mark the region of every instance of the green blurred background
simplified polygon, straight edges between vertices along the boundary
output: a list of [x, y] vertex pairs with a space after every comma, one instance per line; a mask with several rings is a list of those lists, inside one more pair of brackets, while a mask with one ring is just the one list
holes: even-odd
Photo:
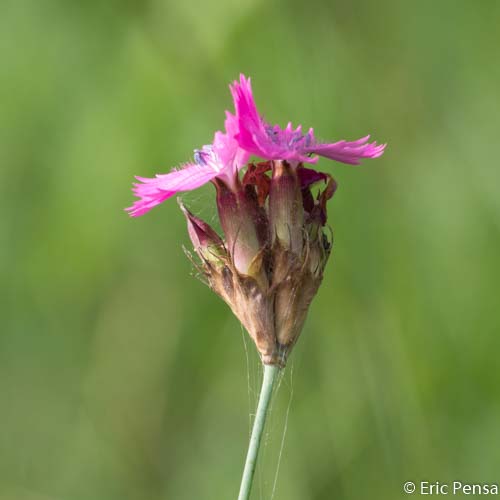
[[[354, 139], [366, 134], [389, 144], [385, 155], [358, 168], [320, 161], [339, 181], [339, 189], [329, 207], [336, 238], [334, 255], [274, 403], [253, 498], [283, 500], [403, 499], [402, 485], [406, 480], [500, 482], [500, 306], [500, 175], [496, 151], [500, 126], [500, 68], [498, 64], [500, 1], [346, 1], [125, 1], [3, 0], [0, 9], [0, 265], [0, 500], [156, 500], [229, 499], [236, 498], [261, 371], [254, 349], [225, 305], [195, 278], [181, 245], [189, 246], [184, 220], [174, 200], [135, 220], [122, 211], [133, 202], [130, 190], [133, 175], [151, 176], [189, 159], [193, 149], [209, 142], [231, 104], [227, 84], [242, 71], [252, 77], [257, 103], [270, 122], [312, 125], [321, 139]], [[211, 222], [216, 216], [211, 185], [184, 197], [190, 208]]]

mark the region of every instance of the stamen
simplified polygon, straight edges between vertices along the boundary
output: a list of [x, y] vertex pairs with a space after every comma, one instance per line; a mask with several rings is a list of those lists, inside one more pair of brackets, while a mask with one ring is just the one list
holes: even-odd
[[198, 150], [194, 150], [194, 159], [195, 163], [201, 166], [205, 166], [207, 164], [205, 156], [207, 154], [202, 151], [197, 149]]
[[[200, 149], [194, 149], [194, 160], [197, 164], [201, 166], [205, 166], [211, 163], [216, 163], [216, 156], [211, 145], [205, 145]], [[215, 169], [218, 170], [218, 168]]]

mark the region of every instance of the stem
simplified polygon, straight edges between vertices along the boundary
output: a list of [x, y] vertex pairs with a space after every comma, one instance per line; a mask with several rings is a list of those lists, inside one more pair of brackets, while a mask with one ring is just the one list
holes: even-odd
[[263, 432], [266, 418], [272, 394], [273, 386], [280, 369], [278, 365], [264, 365], [264, 375], [260, 395], [246, 459], [238, 500], [249, 500], [253, 478], [255, 471], [258, 453]]

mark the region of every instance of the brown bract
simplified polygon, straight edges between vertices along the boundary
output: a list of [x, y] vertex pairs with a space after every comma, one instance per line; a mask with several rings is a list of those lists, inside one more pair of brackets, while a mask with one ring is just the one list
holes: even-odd
[[[196, 252], [201, 261], [197, 266], [206, 278], [209, 285], [229, 306], [251, 336], [264, 363], [284, 366], [291, 350], [300, 335], [310, 304], [322, 281], [324, 269], [331, 251], [332, 243], [324, 231], [326, 220], [326, 202], [333, 194], [336, 185], [331, 177], [323, 174], [316, 178], [300, 164], [295, 166], [279, 161], [249, 166], [242, 182], [232, 189], [217, 181], [217, 199], [219, 215], [225, 236], [224, 242], [212, 228], [181, 205], [188, 222], [188, 230]], [[267, 175], [272, 169], [272, 177]]]

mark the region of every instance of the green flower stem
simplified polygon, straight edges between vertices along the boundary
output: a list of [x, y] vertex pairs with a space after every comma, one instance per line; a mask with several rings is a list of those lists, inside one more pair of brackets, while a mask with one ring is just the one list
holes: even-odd
[[264, 375], [258, 404], [244, 469], [238, 500], [249, 500], [254, 475], [256, 466], [258, 453], [268, 410], [271, 399], [274, 384], [280, 369], [278, 365], [264, 365]]

